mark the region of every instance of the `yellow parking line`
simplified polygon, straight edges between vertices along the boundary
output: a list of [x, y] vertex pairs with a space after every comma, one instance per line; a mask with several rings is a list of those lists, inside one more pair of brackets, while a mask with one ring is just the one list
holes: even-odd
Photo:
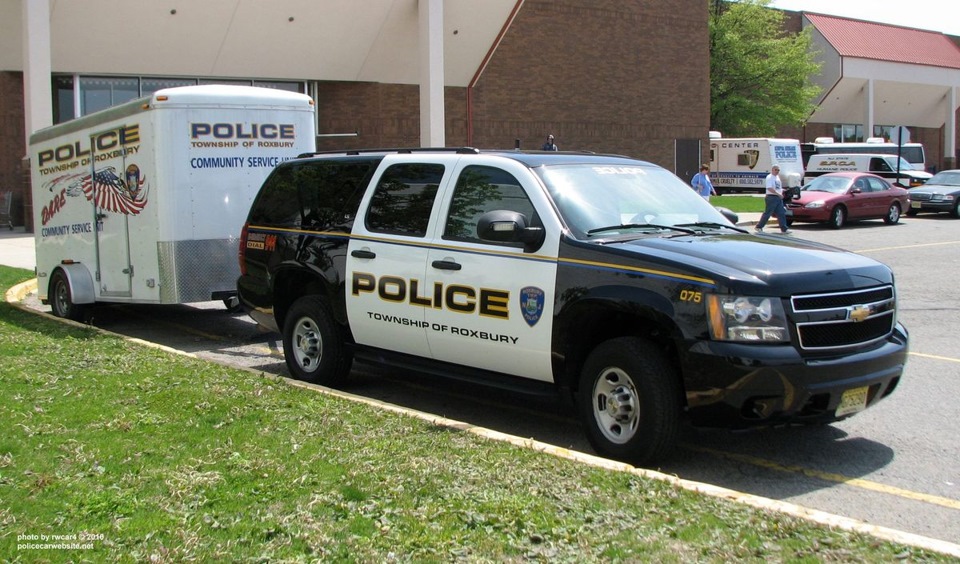
[[956, 500], [912, 491], [867, 480], [845, 476], [840, 474], [819, 471], [794, 465], [786, 465], [752, 456], [726, 452], [714, 449], [684, 444], [683, 447], [689, 450], [700, 452], [765, 468], [778, 471], [804, 475], [810, 477], [860, 488], [922, 502], [938, 505], [952, 509], [960, 510], [960, 500]]
[[940, 356], [914, 352], [909, 352], [909, 355], [938, 360], [942, 360], [952, 362], [956, 362], [960, 363], [960, 358], [956, 358]]
[[854, 250], [851, 252], [864, 253], [878, 251], [909, 249], [915, 248], [936, 246], [951, 245], [956, 245], [960, 244], [960, 241], [945, 241], [941, 242], [935, 242], [898, 246], [884, 247], [869, 249]]

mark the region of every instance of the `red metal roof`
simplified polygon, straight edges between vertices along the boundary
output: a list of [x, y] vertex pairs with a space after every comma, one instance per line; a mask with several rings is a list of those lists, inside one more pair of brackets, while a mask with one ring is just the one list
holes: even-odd
[[804, 12], [804, 14], [814, 26], [837, 51], [841, 56], [960, 69], [960, 48], [943, 33], [826, 15]]

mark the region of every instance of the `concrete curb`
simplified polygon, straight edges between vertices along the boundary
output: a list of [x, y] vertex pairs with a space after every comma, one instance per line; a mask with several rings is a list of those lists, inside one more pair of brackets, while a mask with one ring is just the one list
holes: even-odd
[[[871, 536], [887, 541], [960, 558], [960, 545], [894, 529], [884, 527], [782, 501], [762, 497], [708, 484], [680, 478], [657, 471], [640, 468], [627, 464], [525, 438], [514, 436], [490, 429], [333, 389], [243, 367], [228, 366], [265, 378], [403, 415], [423, 420], [433, 424], [467, 432], [489, 439], [508, 443], [606, 470], [629, 473], [641, 477], [658, 480], [688, 491], [741, 503], [756, 508], [788, 515], [821, 525]], [[49, 319], [96, 331], [106, 335], [116, 336], [136, 343], [192, 358], [198, 358], [196, 355], [161, 345], [117, 334], [106, 330], [60, 318], [24, 306], [21, 302], [37, 288], [37, 280], [33, 279], [8, 289], [5, 296], [6, 302], [17, 308]]]

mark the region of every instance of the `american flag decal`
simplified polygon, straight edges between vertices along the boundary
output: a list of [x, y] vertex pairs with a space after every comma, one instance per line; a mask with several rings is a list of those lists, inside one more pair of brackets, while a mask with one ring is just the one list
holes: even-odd
[[96, 207], [104, 210], [127, 215], [137, 215], [143, 210], [147, 203], [147, 191], [144, 187], [146, 179], [140, 177], [138, 170], [135, 175], [127, 174], [129, 183], [118, 175], [115, 168], [108, 166], [95, 171], [93, 175], [84, 175], [81, 180], [82, 190], [88, 201], [92, 200], [96, 194]]

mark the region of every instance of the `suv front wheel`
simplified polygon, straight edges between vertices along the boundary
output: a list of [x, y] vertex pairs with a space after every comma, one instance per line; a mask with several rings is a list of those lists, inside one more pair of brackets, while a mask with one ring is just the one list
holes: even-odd
[[665, 456], [674, 446], [678, 436], [681, 410], [678, 376], [664, 356], [651, 342], [633, 337], [623, 337], [606, 341], [595, 348], [588, 357], [582, 369], [579, 387], [579, 405], [581, 418], [591, 444], [599, 454], [639, 465], [647, 464]]
[[318, 296], [304, 296], [294, 302], [287, 314], [282, 333], [285, 362], [292, 376], [296, 379], [326, 386], [334, 387], [344, 384], [352, 363], [352, 356], [346, 348], [341, 331], [333, 320], [323, 299]]

